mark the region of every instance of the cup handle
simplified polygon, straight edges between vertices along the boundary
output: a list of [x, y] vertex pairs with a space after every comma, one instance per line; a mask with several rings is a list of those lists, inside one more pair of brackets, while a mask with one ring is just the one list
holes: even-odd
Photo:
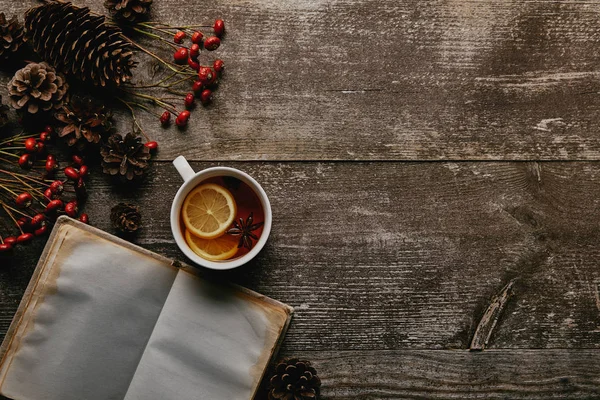
[[184, 181], [185, 182], [189, 181], [195, 174], [194, 170], [191, 167], [187, 161], [184, 156], [178, 156], [173, 162], [173, 164]]

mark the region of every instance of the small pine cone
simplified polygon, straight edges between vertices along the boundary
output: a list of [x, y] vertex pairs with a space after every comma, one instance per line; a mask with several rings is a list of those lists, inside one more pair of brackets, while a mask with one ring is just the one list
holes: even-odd
[[10, 59], [20, 48], [24, 41], [24, 31], [22, 26], [18, 21], [16, 16], [14, 16], [8, 21], [4, 13], [0, 13], [0, 59], [5, 60]]
[[278, 364], [275, 369], [275, 373], [270, 380], [269, 395], [269, 400], [318, 400], [320, 393], [321, 382], [317, 374], [316, 370], [312, 367], [309, 361], [300, 360], [296, 358], [285, 360]]
[[[71, 98], [69, 103], [63, 105], [62, 109], [55, 114], [56, 119], [65, 124], [67, 124], [58, 131], [58, 136], [65, 137], [68, 145], [72, 146], [78, 143], [83, 147], [86, 142], [97, 144], [101, 141], [102, 135], [109, 131], [112, 127], [111, 119], [112, 115], [110, 111], [106, 109], [104, 105], [99, 103], [89, 96], [80, 96], [76, 95]], [[85, 141], [79, 141], [84, 137]]]
[[136, 63], [133, 59], [133, 47], [130, 41], [122, 36], [121, 30], [117, 27], [106, 23], [105, 17], [91, 15], [89, 8], [82, 8], [75, 6], [68, 2], [49, 1], [44, 4], [30, 9], [25, 14], [25, 26], [28, 39], [36, 53], [43, 59], [51, 63], [59, 70], [84, 82], [99, 86], [118, 86], [131, 79], [132, 75], [131, 69], [135, 67]]
[[123, 203], [119, 203], [111, 209], [110, 219], [114, 227], [124, 233], [132, 233], [138, 230], [141, 226], [141, 215], [137, 206], [132, 204]]
[[152, 4], [152, 0], [106, 0], [104, 5], [110, 13], [113, 19], [123, 22], [134, 23], [143, 20], [147, 15]]
[[63, 75], [57, 72], [51, 66], [44, 62], [40, 63], [31, 63], [16, 72], [8, 85], [8, 90], [12, 107], [18, 110], [27, 112], [31, 114], [35, 114], [39, 111], [47, 111], [61, 108], [68, 89], [68, 85]]
[[151, 157], [149, 148], [144, 145], [139, 137], [132, 133], [128, 133], [124, 138], [119, 134], [115, 133], [110, 136], [102, 147], [100, 153], [103, 158], [102, 163], [104, 173], [114, 176], [119, 176], [124, 179], [131, 180], [136, 177], [142, 176], [147, 170], [149, 166], [149, 161]]

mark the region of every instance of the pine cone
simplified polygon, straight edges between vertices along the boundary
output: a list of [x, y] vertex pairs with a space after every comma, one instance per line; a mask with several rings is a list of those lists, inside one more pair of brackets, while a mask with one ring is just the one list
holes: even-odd
[[24, 31], [16, 16], [14, 16], [9, 20], [7, 20], [4, 13], [0, 13], [0, 59], [5, 60], [11, 58], [19, 49], [24, 42]]
[[103, 172], [114, 176], [118, 175], [129, 180], [144, 174], [149, 166], [149, 161], [151, 157], [149, 148], [144, 145], [139, 137], [132, 133], [128, 133], [124, 138], [119, 134], [116, 133], [111, 135], [101, 149]]
[[319, 399], [321, 382], [316, 371], [311, 365], [309, 361], [300, 360], [296, 358], [281, 361], [276, 367], [274, 376], [270, 379], [269, 396], [269, 400], [314, 400]]
[[132, 58], [132, 45], [127, 39], [123, 37], [119, 28], [111, 25], [107, 25], [103, 16], [91, 16], [89, 8], [76, 7], [70, 3], [48, 2], [42, 5], [28, 10], [25, 16], [25, 25], [28, 37], [34, 50], [39, 56], [55, 65], [57, 69], [68, 75], [72, 75], [81, 80], [99, 86], [121, 85], [132, 77], [131, 69], [136, 65]]
[[152, 1], [153, 0], [106, 0], [104, 5], [109, 11], [114, 20], [134, 23], [144, 19], [149, 11]]
[[13, 108], [34, 114], [40, 111], [48, 111], [52, 109], [58, 109], [62, 107], [65, 95], [68, 89], [68, 85], [63, 75], [58, 73], [50, 66], [46, 62], [40, 63], [31, 63], [16, 72], [14, 76], [8, 85], [11, 104]]
[[115, 228], [125, 233], [132, 233], [138, 230], [141, 226], [141, 215], [137, 206], [132, 204], [123, 203], [119, 203], [112, 208], [110, 217], [112, 223]]
[[[58, 133], [58, 136], [65, 137], [69, 146], [75, 145], [76, 143], [85, 144], [85, 141], [96, 144], [100, 142], [102, 135], [111, 129], [111, 111], [106, 109], [104, 105], [97, 102], [92, 98], [88, 96], [80, 96], [76, 95], [71, 98], [69, 103], [64, 105], [55, 115], [56, 119], [66, 124]], [[86, 140], [80, 143], [82, 137]]]

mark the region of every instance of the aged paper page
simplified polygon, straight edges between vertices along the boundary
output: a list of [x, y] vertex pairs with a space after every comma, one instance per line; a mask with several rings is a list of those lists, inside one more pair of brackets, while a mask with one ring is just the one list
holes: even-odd
[[250, 400], [254, 393], [288, 317], [283, 309], [263, 302], [229, 286], [220, 286], [203, 280], [181, 269], [171, 290], [128, 391], [125, 400]]
[[45, 273], [41, 277], [26, 313], [9, 350], [8, 367], [3, 370], [2, 394], [18, 400], [123, 400], [178, 270], [164, 263], [65, 223], [56, 238], [62, 244], [51, 251]]

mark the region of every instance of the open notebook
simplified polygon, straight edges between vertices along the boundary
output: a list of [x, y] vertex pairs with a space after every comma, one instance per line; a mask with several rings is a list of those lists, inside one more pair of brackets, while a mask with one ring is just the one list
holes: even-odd
[[193, 268], [181, 265], [76, 221], [63, 217], [57, 223], [37, 267], [21, 304], [0, 350], [0, 394], [15, 400], [219, 400], [252, 399], [270, 359], [276, 351], [290, 320], [292, 308], [238, 286], [216, 284], [200, 277]]

